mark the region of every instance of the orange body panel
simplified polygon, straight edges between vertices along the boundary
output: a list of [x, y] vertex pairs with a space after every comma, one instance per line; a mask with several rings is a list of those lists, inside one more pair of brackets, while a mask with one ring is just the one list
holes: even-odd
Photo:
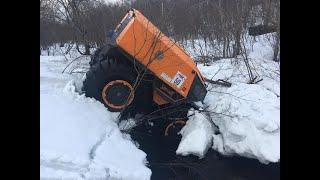
[[204, 80], [194, 62], [192, 59], [177, 43], [166, 36], [145, 17], [138, 11], [134, 9], [134, 16], [119, 35], [116, 40], [117, 46], [122, 49], [150, 70], [156, 76], [184, 97], [187, 97], [189, 90], [196, 75], [198, 74], [203, 84]]

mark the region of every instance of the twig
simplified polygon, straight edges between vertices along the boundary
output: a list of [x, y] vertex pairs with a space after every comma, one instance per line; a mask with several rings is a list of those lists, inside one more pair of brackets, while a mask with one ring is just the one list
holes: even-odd
[[220, 85], [226, 87], [231, 87], [232, 84], [231, 83], [221, 79], [216, 80], [216, 81], [209, 79], [205, 78], [205, 82], [206, 81], [210, 83]]
[[236, 98], [247, 101], [256, 102], [256, 101], [245, 99], [234, 95], [230, 93], [225, 92], [221, 92], [217, 91], [209, 90], [211, 92], [221, 93], [230, 95]]
[[66, 66], [62, 72], [63, 74], [65, 70], [76, 60], [84, 56], [78, 56], [78, 57], [74, 59]]
[[71, 72], [70, 73], [70, 74], [77, 73], [83, 74], [87, 72], [82, 71], [78, 71], [74, 72], [75, 71]]
[[210, 114], [210, 115], [213, 114], [222, 115], [232, 118], [234, 118], [234, 116], [228, 115], [223, 113], [213, 112], [215, 111], [203, 110], [197, 110], [200, 112], [206, 112]]

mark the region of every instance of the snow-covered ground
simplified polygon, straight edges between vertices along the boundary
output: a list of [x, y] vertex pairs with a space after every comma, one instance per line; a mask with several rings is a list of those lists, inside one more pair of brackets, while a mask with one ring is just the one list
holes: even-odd
[[[151, 174], [151, 170], [146, 167], [146, 154], [135, 146], [128, 135], [120, 133], [117, 123], [117, 113], [111, 113], [99, 102], [91, 98], [87, 98], [83, 95], [80, 95], [75, 91], [81, 86], [82, 74], [75, 74], [61, 73], [68, 63], [63, 56], [40, 56], [40, 159], [40, 178], [55, 178], [60, 179], [64, 178], [81, 179], [118, 179], [133, 180], [150, 179]], [[79, 62], [87, 63], [86, 58]]]
[[[63, 56], [66, 48], [51, 48], [49, 55], [45, 51], [40, 58], [40, 172], [41, 178], [104, 179], [134, 179], [141, 180], [151, 178], [151, 170], [146, 167], [146, 154], [138, 148], [134, 142], [130, 139], [130, 135], [121, 133], [117, 123], [117, 113], [111, 113], [99, 102], [78, 93], [82, 85], [83, 73], [88, 67], [88, 58], [79, 56], [73, 49], [70, 55]], [[248, 84], [248, 74], [244, 62], [239, 58], [217, 60], [209, 66], [197, 65], [206, 78], [215, 80], [222, 79], [232, 82], [232, 86], [228, 88], [215, 85], [208, 85], [208, 93], [203, 103], [197, 103], [203, 107], [205, 112], [201, 113], [191, 110], [189, 114], [194, 113], [181, 132], [182, 139], [175, 153], [182, 155], [194, 154], [201, 158], [205, 156], [208, 149], [212, 148], [226, 155], [238, 155], [257, 159], [264, 163], [280, 161], [280, 65], [272, 61], [272, 50], [269, 43], [264, 40], [262, 35], [249, 51], [249, 60], [255, 75], [259, 75], [258, 79], [263, 79], [256, 84]], [[186, 48], [193, 56], [197, 49]], [[64, 70], [67, 65], [78, 56], [78, 59]]]
[[[208, 93], [202, 105], [207, 112], [207, 121], [212, 122], [219, 128], [220, 134], [216, 133], [215, 126], [211, 129], [204, 125], [198, 124], [201, 122], [208, 124], [201, 115], [198, 119], [200, 121], [194, 124], [193, 120], [185, 126], [181, 133], [183, 137], [176, 153], [184, 155], [193, 154], [203, 157], [209, 146], [225, 155], [234, 155], [234, 154], [257, 159], [263, 163], [276, 162], [280, 161], [280, 64], [272, 61], [273, 50], [262, 35], [253, 45], [248, 55], [254, 74], [259, 76], [257, 80], [262, 79], [258, 84], [248, 84], [249, 78], [244, 61], [240, 59], [222, 59], [215, 62], [208, 66], [198, 65], [200, 70], [206, 78], [215, 80], [222, 79], [231, 82], [232, 86], [228, 88], [210, 84], [208, 88]], [[208, 141], [208, 135], [204, 136], [201, 134], [211, 134], [212, 138], [212, 143]], [[193, 54], [198, 50], [189, 48], [189, 53]], [[195, 134], [196, 131], [207, 131], [203, 132]]]

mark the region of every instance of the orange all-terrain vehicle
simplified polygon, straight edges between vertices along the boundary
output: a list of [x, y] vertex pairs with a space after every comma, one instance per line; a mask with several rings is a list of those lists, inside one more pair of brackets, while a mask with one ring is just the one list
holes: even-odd
[[88, 97], [92, 97], [100, 101], [111, 111], [125, 112], [131, 116], [137, 114], [147, 114], [155, 111], [167, 114], [166, 118], [170, 117], [176, 119], [186, 118], [187, 112], [192, 102], [201, 101], [205, 98], [207, 91], [206, 92], [205, 82], [194, 61], [177, 43], [166, 36], [144, 16], [138, 11], [134, 9], [130, 9], [116, 28], [109, 36], [108, 43], [102, 47], [98, 48], [91, 58], [90, 65], [90, 70], [86, 73], [86, 78], [83, 84], [83, 90]]

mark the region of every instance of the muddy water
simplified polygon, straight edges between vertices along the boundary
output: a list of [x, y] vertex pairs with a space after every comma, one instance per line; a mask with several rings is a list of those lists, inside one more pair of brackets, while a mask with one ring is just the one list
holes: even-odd
[[158, 128], [154, 128], [149, 130], [142, 126], [134, 128], [131, 134], [132, 138], [139, 143], [140, 147], [138, 147], [147, 154], [147, 159], [149, 163], [149, 167], [152, 171], [152, 180], [169, 180], [174, 179], [189, 180], [200, 180], [204, 179], [211, 180], [265, 180], [273, 180], [280, 179], [280, 163], [271, 163], [267, 165], [259, 163], [257, 160], [240, 157], [224, 157], [213, 150], [209, 150], [204, 159], [199, 159], [194, 156], [179, 156], [175, 155], [175, 151], [181, 138], [164, 138]]

